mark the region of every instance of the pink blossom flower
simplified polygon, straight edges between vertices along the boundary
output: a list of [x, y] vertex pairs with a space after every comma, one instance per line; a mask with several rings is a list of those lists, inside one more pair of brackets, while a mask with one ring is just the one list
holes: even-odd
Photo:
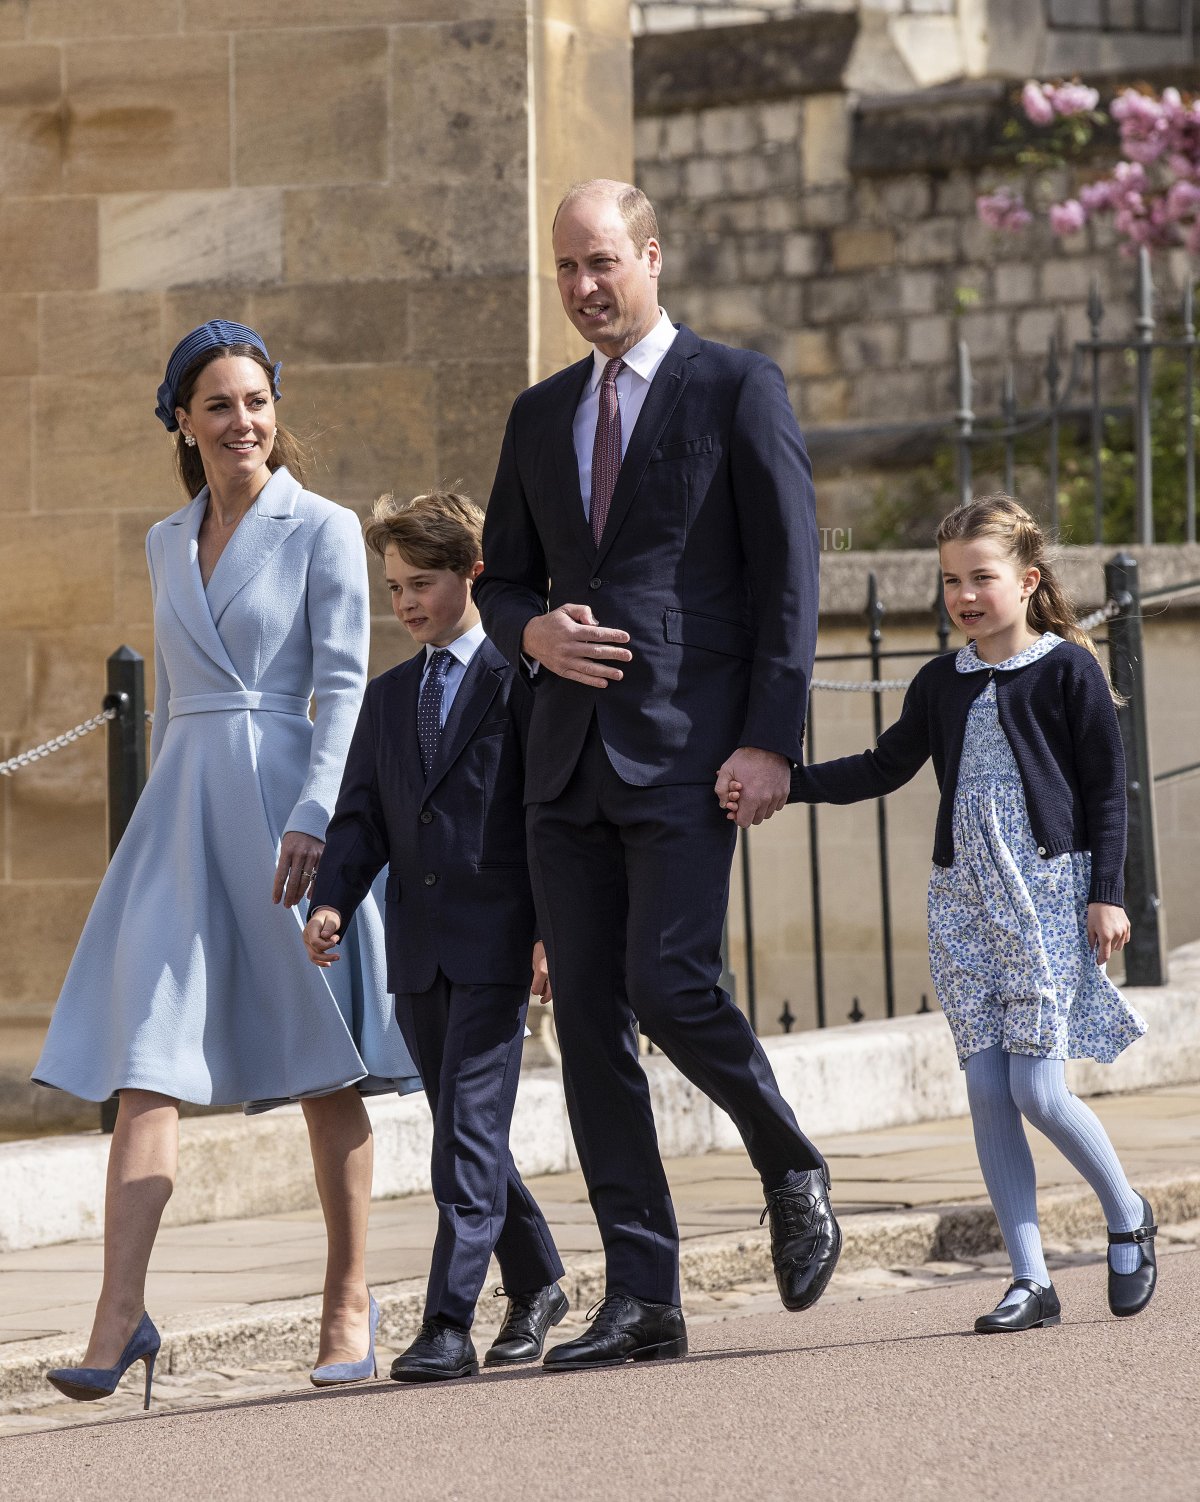
[[1052, 123], [1055, 116], [1054, 108], [1042, 86], [1031, 79], [1025, 84], [1021, 98], [1022, 106], [1028, 119], [1034, 124], [1044, 126]]
[[1128, 88], [1115, 98], [1111, 107], [1112, 118], [1119, 124], [1122, 148], [1127, 158], [1136, 163], [1150, 163], [1157, 160], [1169, 144], [1173, 115], [1172, 111], [1164, 110], [1161, 102]]
[[1063, 203], [1052, 205], [1049, 210], [1050, 225], [1054, 235], [1065, 236], [1083, 229], [1087, 219], [1087, 211], [1078, 199], [1069, 199]]
[[1015, 233], [1027, 227], [1032, 222], [1032, 215], [1025, 205], [1022, 195], [1007, 188], [1000, 188], [993, 193], [978, 196], [976, 200], [977, 216], [989, 228], [997, 232]]
[[1067, 117], [1095, 110], [1099, 102], [1099, 94], [1097, 90], [1076, 82], [1057, 85], [1043, 85], [1043, 92], [1058, 116]]
[[1090, 215], [1109, 208], [1113, 205], [1114, 185], [1108, 180], [1104, 179], [1093, 183], [1083, 185], [1078, 191], [1078, 198], [1086, 214]]
[[1178, 180], [1171, 185], [1164, 201], [1164, 210], [1168, 218], [1175, 222], [1192, 218], [1200, 206], [1200, 185], [1184, 180]]

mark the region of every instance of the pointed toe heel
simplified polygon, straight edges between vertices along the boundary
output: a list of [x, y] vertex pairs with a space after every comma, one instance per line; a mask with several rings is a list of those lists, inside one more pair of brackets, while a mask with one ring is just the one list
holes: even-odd
[[1140, 1245], [1143, 1262], [1131, 1273], [1117, 1273], [1108, 1263], [1107, 1298], [1109, 1307], [1114, 1317], [1125, 1318], [1135, 1316], [1147, 1306], [1155, 1291], [1157, 1279], [1157, 1271], [1154, 1241], [1157, 1229], [1153, 1210], [1147, 1200], [1139, 1194], [1143, 1210], [1143, 1223], [1130, 1232], [1108, 1232], [1108, 1245]]
[[325, 1387], [366, 1380], [378, 1376], [375, 1349], [375, 1342], [379, 1316], [379, 1309], [373, 1295], [369, 1295], [369, 1339], [367, 1353], [361, 1361], [350, 1363], [330, 1363], [314, 1368], [310, 1373], [310, 1382], [316, 1387]]
[[46, 1373], [46, 1379], [56, 1390], [75, 1401], [93, 1401], [112, 1395], [125, 1373], [139, 1361], [145, 1361], [144, 1411], [149, 1409], [155, 1363], [161, 1346], [161, 1336], [148, 1314], [144, 1314], [116, 1364], [108, 1369], [77, 1367], [52, 1369]]

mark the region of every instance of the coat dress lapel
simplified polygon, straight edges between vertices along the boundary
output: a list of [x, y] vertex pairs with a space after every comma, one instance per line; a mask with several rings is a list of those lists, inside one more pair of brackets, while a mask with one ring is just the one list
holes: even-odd
[[189, 505], [168, 519], [164, 531], [164, 552], [166, 567], [166, 591], [176, 615], [190, 635], [220, 669], [229, 674], [236, 683], [241, 681], [217, 630], [202, 583], [198, 561], [198, 534], [208, 501], [208, 490], [203, 488]]
[[238, 592], [259, 573], [275, 552], [302, 523], [293, 513], [302, 488], [284, 467], [275, 471], [233, 533], [211, 575], [207, 591], [207, 604], [213, 621], [218, 628], [224, 612]]
[[424, 795], [427, 799], [461, 753], [482, 719], [500, 687], [506, 662], [486, 639], [474, 654], [456, 694], [441, 735], [436, 755], [424, 788]]

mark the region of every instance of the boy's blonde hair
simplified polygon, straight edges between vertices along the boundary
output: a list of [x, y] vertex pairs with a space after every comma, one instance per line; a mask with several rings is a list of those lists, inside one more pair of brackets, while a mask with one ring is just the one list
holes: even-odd
[[401, 502], [391, 493], [381, 496], [374, 505], [371, 519], [364, 524], [363, 532], [366, 545], [382, 559], [388, 546], [394, 546], [409, 565], [416, 568], [450, 570], [465, 577], [482, 558], [483, 510], [466, 495], [452, 490], [434, 490]]

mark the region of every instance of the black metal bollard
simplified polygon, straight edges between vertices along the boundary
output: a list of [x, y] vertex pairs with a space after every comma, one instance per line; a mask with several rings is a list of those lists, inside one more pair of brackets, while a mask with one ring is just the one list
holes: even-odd
[[1124, 952], [1127, 982], [1131, 985], [1166, 985], [1168, 968], [1165, 915], [1162, 911], [1146, 699], [1138, 562], [1129, 554], [1121, 551], [1105, 565], [1106, 596], [1120, 607], [1108, 626], [1109, 663], [1113, 687], [1128, 701], [1117, 710], [1125, 756], [1128, 809], [1128, 845], [1125, 866], [1126, 904], [1133, 932]]
[[[137, 651], [122, 645], [107, 660], [107, 691], [102, 708], [116, 710], [115, 716], [108, 724], [107, 747], [107, 817], [108, 855], [111, 859], [128, 824], [146, 780], [147, 770], [145, 723], [145, 684], [144, 661]], [[102, 1132], [111, 1133], [115, 1125], [118, 1101], [116, 1095], [100, 1105], [100, 1124]]]

